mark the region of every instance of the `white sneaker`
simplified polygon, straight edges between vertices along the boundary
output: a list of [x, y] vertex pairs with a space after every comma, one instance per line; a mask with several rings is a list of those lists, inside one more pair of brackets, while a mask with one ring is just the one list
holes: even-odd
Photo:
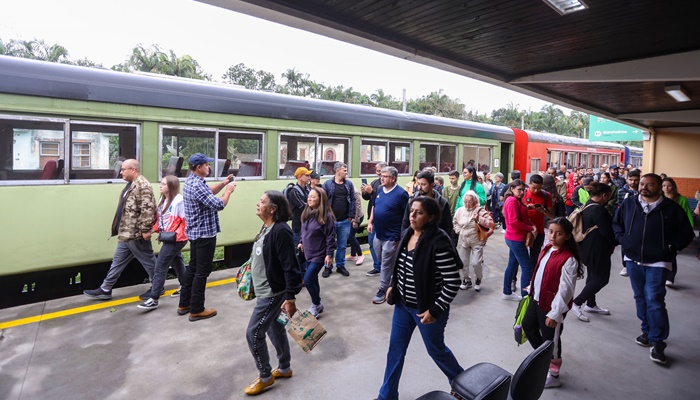
[[519, 301], [522, 299], [521, 296], [518, 295], [514, 293], [510, 294], [502, 294], [502, 299], [505, 300], [515, 301]]
[[574, 303], [572, 306], [571, 310], [578, 319], [584, 322], [590, 322], [589, 318], [585, 315], [584, 315], [579, 306]]
[[137, 308], [148, 311], [154, 310], [154, 309], [158, 308], [158, 301], [155, 300], [151, 298], [149, 298], [144, 302], [138, 305], [137, 304]]
[[314, 316], [314, 317], [318, 317], [320, 313], [322, 313], [324, 309], [324, 307], [322, 303], [321, 303], [318, 305], [316, 305], [312, 303], [312, 304], [309, 308], [308, 312]]
[[673, 287], [674, 283], [669, 280], [666, 280], [665, 285], [665, 286], [669, 287]]
[[476, 279], [474, 287], [475, 291], [479, 292], [481, 289], [481, 281], [480, 279]]
[[464, 290], [468, 289], [472, 287], [472, 283], [470, 280], [466, 279], [464, 279], [460, 285], [460, 289], [463, 290]]
[[561, 383], [558, 376], [552, 376], [554, 375], [548, 373], [545, 384], [544, 388], [556, 388], [561, 386]]
[[346, 261], [354, 261], [358, 258], [355, 256], [347, 255], [346, 257]]
[[500, 233], [503, 234], [507, 233], [506, 232], [506, 230], [505, 229], [501, 229]]
[[620, 275], [625, 277], [628, 276], [627, 270], [626, 266], [625, 268], [624, 266], [620, 272]]
[[599, 306], [591, 307], [585, 305], [583, 309], [583, 310], [587, 312], [600, 314], [603, 315], [610, 315], [610, 311], [607, 309], [600, 308]]
[[358, 266], [363, 264], [365, 257], [364, 255], [361, 255], [357, 257], [356, 261], [356, 265]]

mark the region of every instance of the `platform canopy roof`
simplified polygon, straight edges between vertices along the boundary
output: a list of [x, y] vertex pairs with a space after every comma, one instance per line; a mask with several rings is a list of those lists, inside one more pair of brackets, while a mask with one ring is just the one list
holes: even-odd
[[[636, 126], [700, 133], [700, 0], [583, 0], [588, 9], [562, 15], [543, 0], [203, 0], [199, 1], [320, 34], [504, 87], [548, 101]], [[678, 102], [666, 93], [666, 89], [679, 86], [690, 97], [690, 101]]]

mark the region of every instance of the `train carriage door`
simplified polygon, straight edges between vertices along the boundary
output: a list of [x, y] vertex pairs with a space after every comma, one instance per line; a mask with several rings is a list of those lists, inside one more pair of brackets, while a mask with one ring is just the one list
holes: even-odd
[[[505, 178], [509, 176], [509, 172], [512, 169], [510, 156], [511, 152], [511, 143], [501, 142], [500, 149], [500, 172], [504, 174]], [[505, 181], [509, 181], [506, 178]]]

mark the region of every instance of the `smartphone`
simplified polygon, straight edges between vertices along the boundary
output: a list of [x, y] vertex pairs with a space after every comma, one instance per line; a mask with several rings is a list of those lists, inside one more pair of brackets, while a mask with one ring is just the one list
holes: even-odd
[[541, 204], [535, 204], [535, 207], [537, 208], [541, 208], [544, 206]]
[[366, 185], [367, 184], [367, 180], [366, 178], [362, 178], [361, 180], [362, 184]]

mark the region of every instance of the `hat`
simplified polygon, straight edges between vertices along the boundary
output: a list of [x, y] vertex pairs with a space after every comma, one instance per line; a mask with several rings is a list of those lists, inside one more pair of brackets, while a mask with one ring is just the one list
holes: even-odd
[[319, 179], [321, 178], [320, 174], [313, 172], [310, 174], [310, 178], [313, 179]]
[[298, 178], [303, 175], [310, 175], [313, 171], [308, 169], [304, 167], [300, 167], [298, 168], [297, 168], [294, 174], [295, 178], [299, 179]]
[[189, 160], [189, 164], [194, 166], [201, 165], [205, 163], [210, 163], [214, 161], [214, 159], [213, 158], [209, 158], [205, 155], [201, 153], [195, 153], [195, 154], [191, 156]]

